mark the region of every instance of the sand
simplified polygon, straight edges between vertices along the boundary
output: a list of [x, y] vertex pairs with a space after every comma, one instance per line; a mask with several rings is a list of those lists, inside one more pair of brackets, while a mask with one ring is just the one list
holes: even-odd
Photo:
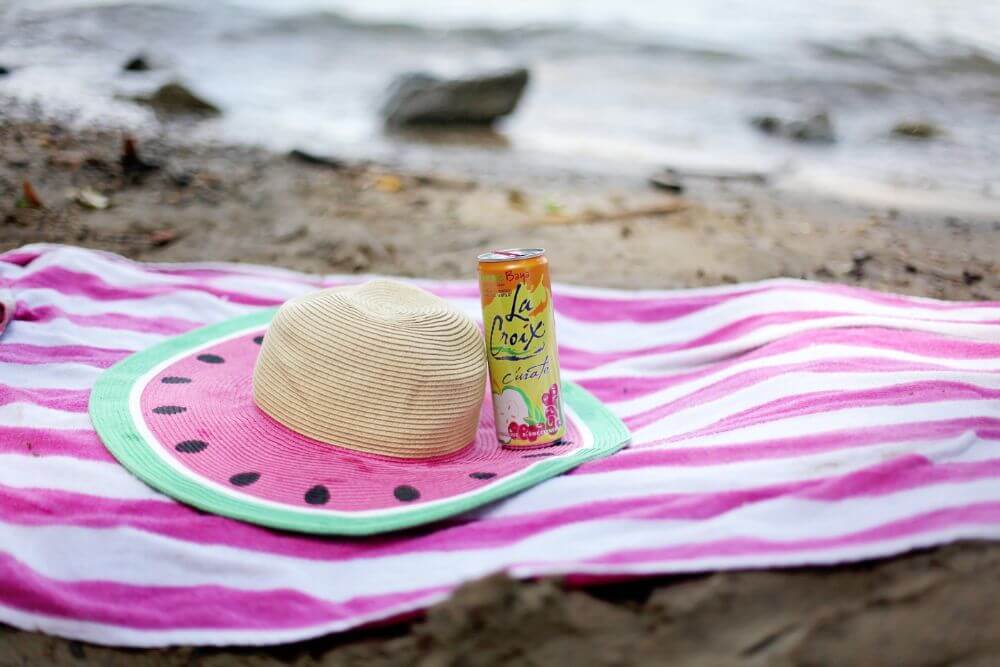
[[[491, 247], [540, 246], [548, 248], [555, 281], [632, 288], [683, 287], [792, 276], [949, 299], [1000, 299], [1000, 216], [977, 218], [849, 204], [802, 193], [781, 192], [764, 184], [692, 179], [682, 198], [641, 183], [558, 172], [502, 179], [429, 171], [417, 173], [369, 163], [322, 165], [250, 148], [149, 139], [138, 144], [139, 155], [158, 169], [122, 169], [122, 134], [98, 130], [71, 131], [56, 123], [9, 121], [0, 124], [0, 251], [36, 241], [71, 243], [150, 261], [227, 260], [272, 264], [312, 272], [357, 272], [440, 278], [473, 278], [476, 253]], [[833, 568], [711, 574], [570, 590], [557, 581], [515, 582], [499, 576], [468, 585], [420, 620], [270, 649], [177, 649], [140, 651], [91, 646], [0, 626], [0, 666], [31, 664], [97, 664], [562, 665], [692, 664], [696, 665], [995, 664], [1000, 658], [1000, 626], [991, 613], [1000, 590], [1000, 545], [962, 544], [875, 562]], [[44, 209], [25, 205], [22, 182], [28, 179]]]

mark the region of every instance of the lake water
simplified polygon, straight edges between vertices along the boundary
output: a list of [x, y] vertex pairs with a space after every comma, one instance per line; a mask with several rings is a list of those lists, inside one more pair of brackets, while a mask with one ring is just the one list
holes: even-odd
[[[658, 166], [778, 169], [789, 177], [858, 197], [890, 191], [920, 202], [955, 201], [1000, 212], [1000, 3], [969, 0], [758, 0], [700, 0], [683, 3], [597, 0], [507, 0], [503, 2], [289, 0], [110, 2], [94, 0], [8, 0], [0, 6], [0, 63], [15, 70], [0, 80], [0, 92], [91, 123], [152, 124], [150, 112], [123, 99], [177, 78], [225, 109], [222, 117], [198, 124], [196, 136], [260, 144], [278, 149], [298, 146], [338, 154], [511, 173], [530, 168], [573, 169], [636, 177]], [[375, 112], [392, 76], [411, 69], [453, 74], [523, 63], [532, 70], [532, 82], [518, 112], [499, 127], [498, 135], [472, 146], [461, 141], [434, 144], [385, 134]], [[832, 116], [838, 140], [832, 145], [806, 145], [762, 135], [747, 122], [755, 114], [797, 116], [822, 109]], [[892, 138], [890, 128], [907, 119], [934, 122], [945, 134], [931, 142]], [[122, 73], [121, 62], [143, 50], [159, 68], [144, 74]]]

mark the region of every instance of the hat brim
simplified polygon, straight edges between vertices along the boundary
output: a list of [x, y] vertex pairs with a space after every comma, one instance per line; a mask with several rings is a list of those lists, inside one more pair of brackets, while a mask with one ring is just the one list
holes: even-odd
[[569, 436], [561, 445], [529, 450], [503, 449], [494, 438], [491, 403], [485, 400], [478, 438], [460, 451], [433, 459], [411, 460], [368, 455], [322, 443], [296, 434], [268, 417], [252, 403], [251, 376], [260, 341], [276, 309], [270, 309], [191, 331], [130, 356], [101, 374], [91, 394], [90, 412], [96, 431], [113, 455], [130, 471], [158, 491], [206, 511], [275, 528], [321, 534], [366, 535], [416, 526], [465, 512], [517, 492], [589, 461], [616, 452], [629, 441], [627, 427], [592, 395], [573, 383], [563, 381], [563, 396]]

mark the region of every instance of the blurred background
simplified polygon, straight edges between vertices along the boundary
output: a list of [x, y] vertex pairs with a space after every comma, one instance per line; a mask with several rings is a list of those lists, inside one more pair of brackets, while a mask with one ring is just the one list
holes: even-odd
[[[1000, 3], [977, 0], [795, 0], [658, 2], [651, 0], [508, 0], [504, 2], [296, 0], [155, 1], [59, 0], [5, 0], [0, 5], [0, 91], [8, 112], [49, 113], [81, 124], [156, 128], [187, 133], [192, 139], [256, 144], [283, 151], [296, 146], [347, 157], [389, 160], [413, 166], [441, 165], [500, 176], [568, 169], [616, 177], [645, 175], [659, 168], [748, 170], [779, 174], [787, 186], [815, 188], [847, 197], [949, 201], [951, 206], [1000, 210]], [[387, 130], [382, 113], [392, 81], [405, 72], [424, 71], [442, 77], [470, 77], [518, 66], [528, 68], [529, 82], [514, 112], [489, 130], [427, 133]], [[135, 100], [175, 81], [222, 113], [179, 119]]]

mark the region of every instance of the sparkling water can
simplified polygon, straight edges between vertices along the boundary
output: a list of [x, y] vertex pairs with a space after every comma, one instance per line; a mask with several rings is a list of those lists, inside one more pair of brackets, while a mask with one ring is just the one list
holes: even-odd
[[478, 256], [485, 339], [497, 437], [505, 447], [535, 447], [552, 444], [564, 438], [565, 430], [550, 278], [547, 259], [542, 248], [493, 250]]

